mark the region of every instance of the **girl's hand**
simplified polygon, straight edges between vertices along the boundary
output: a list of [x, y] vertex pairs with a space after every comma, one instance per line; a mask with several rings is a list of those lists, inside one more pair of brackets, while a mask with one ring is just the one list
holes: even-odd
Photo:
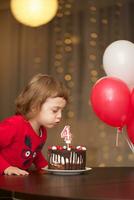
[[10, 166], [4, 170], [4, 174], [7, 175], [28, 175], [29, 173], [28, 172], [17, 167], [11, 166]]

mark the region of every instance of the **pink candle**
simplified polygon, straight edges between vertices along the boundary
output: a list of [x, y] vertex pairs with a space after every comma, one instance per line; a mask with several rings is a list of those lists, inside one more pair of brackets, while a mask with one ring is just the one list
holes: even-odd
[[64, 140], [67, 146], [68, 149], [69, 147], [69, 146], [71, 143], [72, 139], [72, 135], [70, 130], [70, 126], [68, 125], [66, 125], [62, 131], [61, 134], [61, 138], [64, 138]]

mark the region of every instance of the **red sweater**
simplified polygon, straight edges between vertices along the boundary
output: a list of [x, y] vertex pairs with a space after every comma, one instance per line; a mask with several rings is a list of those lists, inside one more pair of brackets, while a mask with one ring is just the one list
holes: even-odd
[[47, 161], [46, 160], [43, 156], [41, 152], [41, 150], [46, 140], [47, 135], [45, 127], [41, 127], [42, 132], [41, 136], [38, 136], [33, 129], [30, 124], [25, 118], [20, 115], [15, 115], [11, 117], [4, 120], [0, 123], [0, 174], [3, 174], [4, 170], [8, 167], [11, 166], [15, 166], [22, 169], [27, 169], [32, 165], [30, 164], [34, 163], [37, 169], [42, 168], [46, 166], [47, 165]]

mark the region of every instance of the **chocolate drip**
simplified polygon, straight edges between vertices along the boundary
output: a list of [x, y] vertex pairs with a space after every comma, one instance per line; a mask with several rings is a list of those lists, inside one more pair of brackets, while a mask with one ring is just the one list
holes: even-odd
[[86, 163], [86, 150], [78, 150], [74, 148], [74, 149], [69, 150], [65, 149], [58, 149], [54, 150], [50, 149], [48, 151], [48, 162], [49, 160], [48, 168], [53, 169], [59, 169], [70, 170], [85, 169]]

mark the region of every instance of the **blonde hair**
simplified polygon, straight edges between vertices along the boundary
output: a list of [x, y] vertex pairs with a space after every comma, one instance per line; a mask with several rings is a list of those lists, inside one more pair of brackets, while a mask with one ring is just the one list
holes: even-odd
[[16, 114], [20, 114], [24, 115], [27, 119], [29, 119], [33, 117], [35, 113], [33, 113], [32, 108], [35, 108], [37, 113], [39, 110], [48, 97], [60, 97], [64, 98], [68, 103], [68, 92], [67, 88], [63, 85], [63, 83], [53, 77], [49, 75], [43, 74], [38, 74], [34, 76], [28, 84], [22, 91], [18, 97], [17, 97], [15, 102], [16, 106]]

